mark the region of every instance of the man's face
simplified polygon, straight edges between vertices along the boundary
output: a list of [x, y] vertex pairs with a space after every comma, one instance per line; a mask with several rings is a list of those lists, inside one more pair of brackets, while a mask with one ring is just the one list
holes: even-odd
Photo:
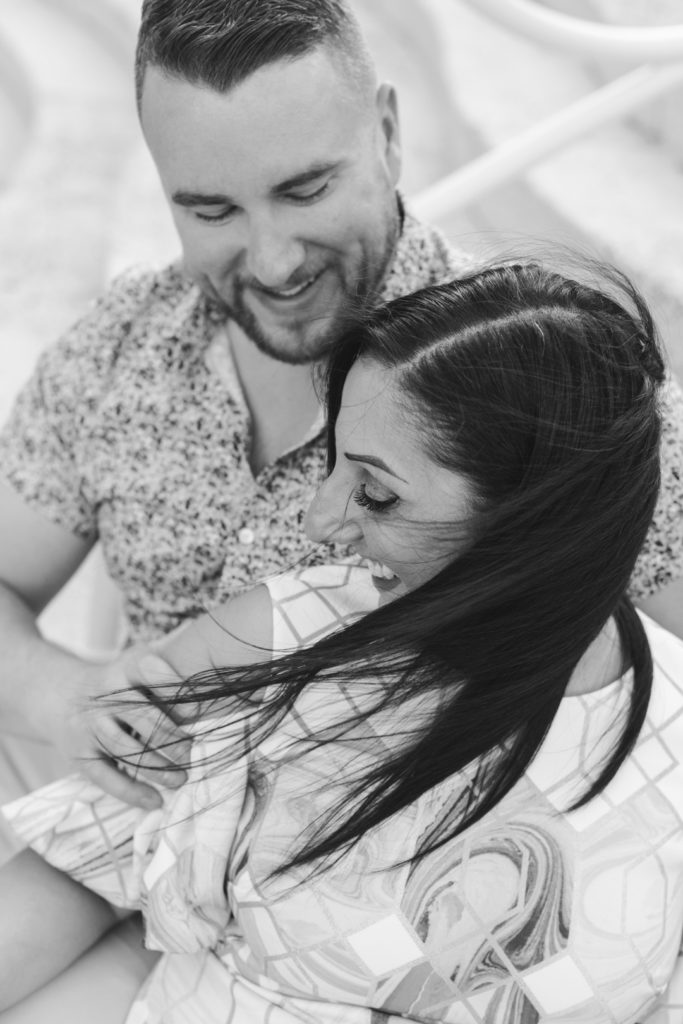
[[342, 67], [323, 47], [296, 60], [267, 65], [225, 94], [169, 77], [153, 67], [147, 69], [141, 107], [142, 126], [180, 234], [187, 271], [263, 351], [277, 359], [295, 364], [322, 358], [345, 328], [349, 316], [372, 301], [391, 257], [400, 228], [395, 190], [401, 162], [393, 90], [383, 85], [371, 104], [347, 79]]

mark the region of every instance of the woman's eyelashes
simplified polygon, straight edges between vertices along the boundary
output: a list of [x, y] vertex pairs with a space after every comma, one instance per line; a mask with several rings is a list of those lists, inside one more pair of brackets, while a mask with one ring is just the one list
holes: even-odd
[[373, 513], [380, 513], [387, 510], [399, 500], [396, 495], [390, 495], [385, 498], [379, 498], [368, 492], [368, 485], [362, 482], [353, 493], [353, 500], [359, 506]]

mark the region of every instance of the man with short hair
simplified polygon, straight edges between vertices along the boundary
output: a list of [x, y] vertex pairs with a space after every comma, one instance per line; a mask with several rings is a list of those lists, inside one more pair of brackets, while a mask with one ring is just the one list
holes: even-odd
[[[353, 319], [374, 304], [467, 271], [469, 260], [408, 214], [398, 194], [400, 147], [395, 91], [379, 83], [355, 19], [344, 0], [145, 0], [137, 54], [136, 76], [141, 124], [182, 240], [183, 265], [119, 278], [98, 304], [40, 361], [0, 440], [5, 482], [0, 491], [0, 632], [3, 645], [0, 698], [6, 728], [31, 729], [83, 766], [102, 787], [133, 803], [155, 804], [157, 792], [117, 768], [113, 754], [139, 755], [154, 724], [156, 742], [177, 735], [170, 723], [159, 729], [154, 716], [83, 713], [84, 698], [128, 684], [120, 659], [106, 666], [91, 664], [42, 639], [34, 618], [70, 577], [98, 538], [112, 574], [124, 593], [131, 640], [149, 640], [228, 597], [235, 589], [311, 555], [299, 522], [324, 468], [323, 421], [314, 378], [328, 351]], [[667, 412], [663, 504], [634, 582], [634, 595], [645, 598], [683, 576], [683, 475], [676, 446], [683, 434], [681, 395], [676, 391]], [[166, 762], [156, 753], [146, 763], [160, 769]], [[179, 783], [180, 774], [154, 778]]]

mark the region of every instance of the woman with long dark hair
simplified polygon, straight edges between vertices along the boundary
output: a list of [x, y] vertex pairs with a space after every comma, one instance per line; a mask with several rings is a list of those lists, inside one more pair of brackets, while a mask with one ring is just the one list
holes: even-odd
[[[0, 873], [0, 894], [50, 889], [59, 908], [78, 905], [79, 932], [45, 965], [40, 958], [29, 982], [16, 980], [16, 958], [0, 944], [6, 1006], [47, 981], [115, 924], [110, 904], [144, 910], [148, 947], [165, 952], [127, 1020], [145, 1022], [372, 1024], [399, 1018], [455, 1024], [525, 1024], [538, 1021], [627, 1022], [668, 1019], [655, 1005], [672, 977], [683, 924], [683, 644], [638, 614], [628, 596], [629, 579], [654, 509], [659, 483], [659, 389], [666, 375], [650, 314], [634, 288], [614, 271], [587, 285], [535, 264], [510, 264], [420, 292], [371, 313], [341, 343], [328, 366], [329, 472], [308, 513], [306, 528], [314, 541], [347, 545], [356, 555], [337, 564], [287, 573], [185, 627], [156, 649], [188, 683], [155, 695], [195, 733], [188, 782], [152, 814], [122, 804], [79, 779], [68, 779], [14, 804], [7, 813], [34, 850]], [[57, 933], [60, 914], [42, 915], [43, 934]]]

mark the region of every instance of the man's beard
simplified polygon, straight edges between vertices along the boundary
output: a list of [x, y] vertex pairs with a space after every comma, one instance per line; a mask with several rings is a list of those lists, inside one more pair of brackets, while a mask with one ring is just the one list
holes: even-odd
[[[328, 316], [322, 315], [312, 320], [293, 323], [270, 333], [263, 329], [257, 317], [244, 302], [244, 288], [239, 288], [230, 303], [222, 300], [223, 307], [227, 314], [262, 353], [275, 360], [292, 365], [303, 365], [324, 360], [339, 339], [357, 323], [364, 313], [377, 304], [380, 289], [393, 255], [400, 230], [398, 210], [396, 216], [388, 223], [380, 266], [372, 273], [367, 259], [363, 259], [357, 280], [350, 289], [340, 274], [340, 288], [342, 300], [336, 311]], [[309, 333], [312, 326], [316, 321], [320, 328], [314, 333]], [[277, 334], [283, 340], [278, 342]]]
[[303, 365], [318, 361], [326, 356], [334, 343], [342, 334], [344, 329], [339, 322], [340, 316], [318, 317], [321, 327], [314, 335], [308, 336], [313, 321], [294, 322], [290, 325], [271, 332], [264, 330], [258, 318], [243, 301], [243, 291], [239, 291], [231, 304], [224, 304], [227, 314], [262, 353], [275, 360], [291, 365]]

